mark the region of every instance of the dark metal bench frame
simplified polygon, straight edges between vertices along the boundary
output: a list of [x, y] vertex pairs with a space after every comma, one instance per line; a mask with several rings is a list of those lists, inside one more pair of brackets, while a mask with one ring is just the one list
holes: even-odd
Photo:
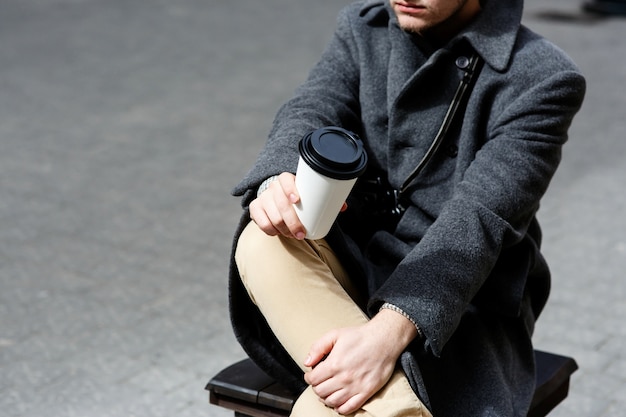
[[[245, 359], [224, 369], [209, 381], [205, 389], [209, 391], [209, 403], [235, 411], [235, 417], [281, 417], [288, 416], [295, 400], [295, 396], [256, 366], [250, 359]], [[535, 351], [537, 368], [536, 387], [528, 417], [544, 417], [568, 395], [570, 375], [578, 369], [575, 359], [551, 353], [540, 351]]]

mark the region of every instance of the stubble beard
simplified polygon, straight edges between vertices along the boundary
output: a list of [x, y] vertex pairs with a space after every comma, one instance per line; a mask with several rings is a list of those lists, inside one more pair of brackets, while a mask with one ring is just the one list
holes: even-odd
[[[432, 32], [444, 31], [457, 19], [468, 0], [457, 0], [456, 6], [450, 15], [441, 19], [426, 20], [413, 17], [409, 15], [401, 14], [397, 12], [396, 16], [401, 29], [407, 32], [423, 36], [427, 35]], [[436, 10], [432, 14], [437, 15]], [[430, 8], [428, 11], [431, 12]]]

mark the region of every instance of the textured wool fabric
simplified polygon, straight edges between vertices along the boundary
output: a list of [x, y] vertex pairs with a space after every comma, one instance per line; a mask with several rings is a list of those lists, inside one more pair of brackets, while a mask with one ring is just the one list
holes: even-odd
[[[384, 301], [392, 303], [411, 316], [425, 334], [422, 343], [414, 343], [400, 360], [413, 388], [436, 417], [465, 415], [478, 416], [525, 416], [534, 389], [534, 366], [531, 339], [534, 323], [548, 297], [551, 275], [540, 252], [541, 234], [535, 214], [558, 164], [572, 118], [581, 106], [585, 88], [584, 78], [563, 51], [521, 25], [522, 4], [521, 0], [487, 0], [478, 18], [446, 45], [434, 45], [400, 29], [387, 2], [378, 1], [355, 2], [340, 13], [335, 34], [322, 57], [293, 98], [279, 110], [266, 146], [248, 174], [234, 189], [246, 209], [262, 180], [282, 172], [296, 172], [298, 139], [318, 127], [336, 125], [355, 132], [363, 139], [370, 159], [370, 169], [386, 173], [392, 186], [399, 187], [423, 156], [435, 136], [463, 73], [455, 61], [476, 51], [485, 61], [458, 126], [408, 191], [411, 204], [393, 232], [379, 231], [363, 242], [350, 232], [359, 221], [359, 214], [348, 208], [327, 238], [369, 300], [368, 313], [373, 316]], [[301, 373], [276, 340], [243, 289], [233, 263], [230, 280], [231, 313], [235, 332], [244, 349], [265, 369], [298, 391], [305, 388]], [[250, 220], [244, 211], [242, 227]]]

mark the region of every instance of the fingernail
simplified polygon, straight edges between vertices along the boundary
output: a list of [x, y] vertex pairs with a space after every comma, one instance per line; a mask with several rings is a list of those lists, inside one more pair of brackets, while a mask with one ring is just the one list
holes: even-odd
[[305, 237], [305, 233], [301, 232], [297, 232], [299, 233], [296, 233], [296, 238], [299, 240], [303, 240]]
[[305, 359], [304, 364], [305, 366], [309, 366], [311, 359], [310, 355]]
[[292, 203], [296, 203], [298, 201], [298, 197], [294, 194], [292, 192], [289, 196], [289, 198]]

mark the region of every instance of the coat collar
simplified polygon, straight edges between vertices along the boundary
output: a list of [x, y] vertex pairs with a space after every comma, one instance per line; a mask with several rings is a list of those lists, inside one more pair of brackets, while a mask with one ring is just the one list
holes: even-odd
[[[523, 0], [484, 0], [483, 9], [479, 16], [463, 31], [448, 43], [447, 47], [451, 47], [463, 39], [467, 40], [477, 52], [481, 55], [485, 62], [495, 70], [501, 72], [507, 68], [511, 59], [517, 36], [521, 23], [523, 4]], [[388, 0], [365, 0], [360, 10], [360, 15], [367, 20], [369, 24], [376, 25], [390, 22], [397, 25], [396, 19]]]

